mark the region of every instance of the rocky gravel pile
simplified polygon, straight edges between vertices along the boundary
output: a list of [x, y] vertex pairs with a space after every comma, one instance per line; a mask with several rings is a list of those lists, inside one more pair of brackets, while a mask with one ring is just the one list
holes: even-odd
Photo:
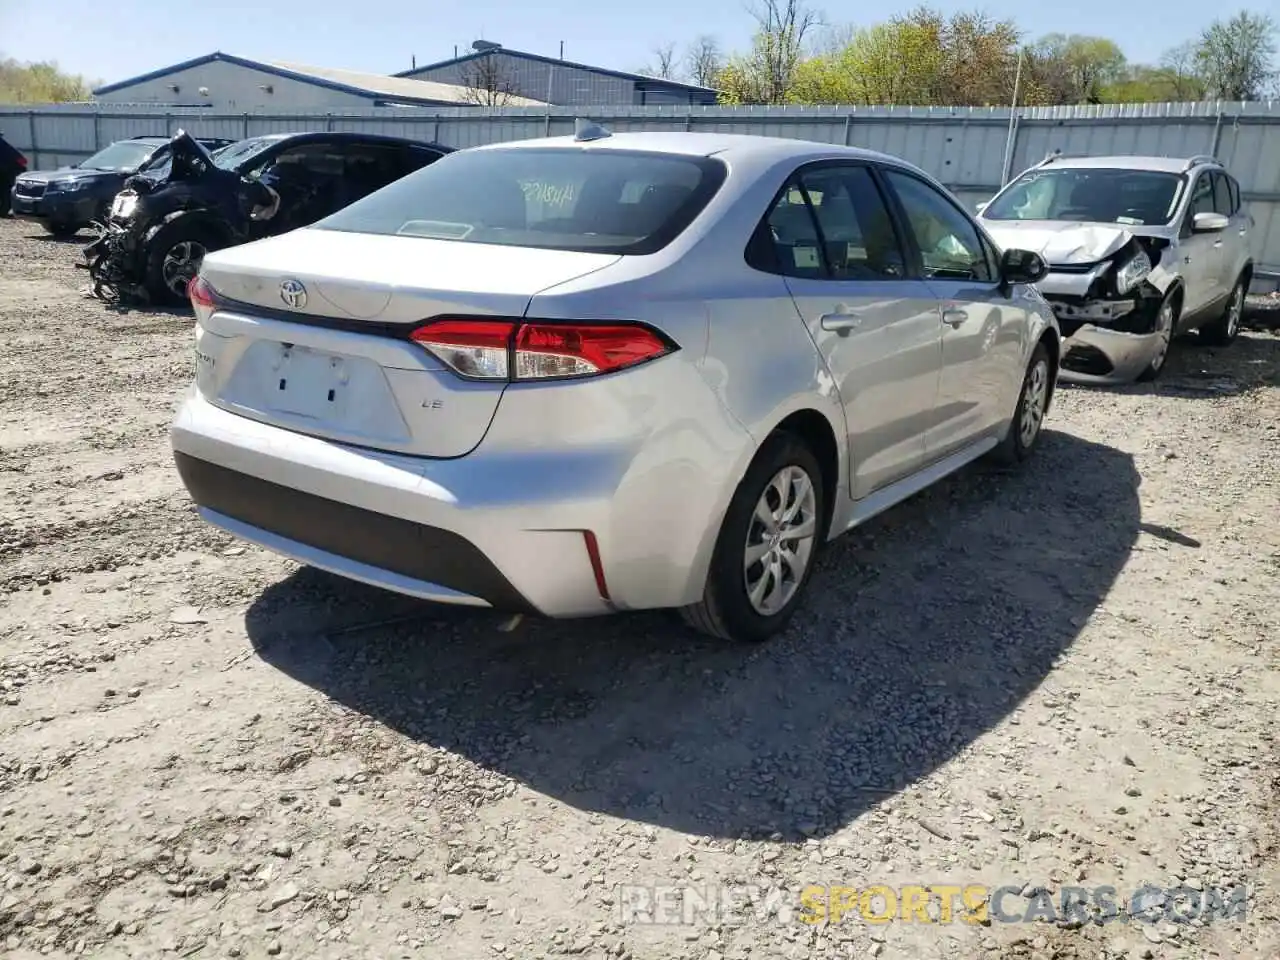
[[665, 613], [553, 624], [433, 607], [342, 582], [227, 538], [198, 521], [171, 467], [165, 428], [191, 373], [191, 319], [179, 313], [114, 312], [83, 296], [75, 246], [0, 220], [0, 949], [6, 957], [603, 958], [654, 960], [839, 957], [1077, 960], [1280, 957], [1280, 766], [1274, 729], [1280, 698], [1280, 387], [1280, 336], [1255, 328], [1224, 351], [1179, 345], [1157, 384], [1106, 390], [1062, 388], [1037, 458], [1022, 472], [970, 469], [842, 540], [825, 555], [808, 606], [778, 642], [743, 650], [692, 636]]

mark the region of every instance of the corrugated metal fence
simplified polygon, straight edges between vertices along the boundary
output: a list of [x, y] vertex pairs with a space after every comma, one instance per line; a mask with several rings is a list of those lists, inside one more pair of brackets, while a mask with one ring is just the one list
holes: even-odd
[[645, 107], [453, 109], [371, 108], [337, 114], [318, 113], [214, 115], [200, 109], [114, 104], [68, 104], [29, 109], [0, 106], [0, 132], [41, 168], [79, 161], [101, 146], [126, 136], [168, 134], [182, 127], [200, 136], [239, 138], [271, 132], [325, 129], [384, 133], [440, 142], [454, 147], [572, 133], [575, 119], [587, 115], [615, 131], [686, 130], [780, 136], [856, 145], [898, 155], [931, 172], [968, 203], [986, 199], [1009, 177], [1057, 149], [1066, 154], [1150, 154], [1170, 156], [1217, 155], [1238, 179], [1256, 224], [1253, 237], [1255, 259], [1266, 271], [1280, 275], [1280, 103], [1187, 103], [1020, 109], [1011, 117], [1008, 108], [700, 107]]

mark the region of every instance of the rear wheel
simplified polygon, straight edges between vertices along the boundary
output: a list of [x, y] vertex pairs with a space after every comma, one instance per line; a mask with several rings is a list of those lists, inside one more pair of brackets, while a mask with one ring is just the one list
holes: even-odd
[[209, 232], [196, 225], [185, 224], [180, 221], [159, 231], [151, 242], [147, 253], [145, 282], [148, 293], [153, 303], [177, 307], [185, 303], [187, 284], [195, 277], [206, 254], [217, 247]]
[[1227, 304], [1221, 316], [1200, 328], [1198, 339], [1201, 343], [1216, 346], [1226, 346], [1233, 342], [1239, 332], [1248, 282], [1247, 277], [1242, 275], [1237, 281], [1228, 298]]
[[783, 431], [770, 436], [762, 446], [731, 501], [717, 539], [702, 601], [680, 611], [686, 622], [699, 631], [720, 638], [743, 642], [760, 642], [783, 630], [799, 605], [813, 571], [815, 557], [822, 540], [826, 498], [820, 465], [811, 450], [797, 437]]

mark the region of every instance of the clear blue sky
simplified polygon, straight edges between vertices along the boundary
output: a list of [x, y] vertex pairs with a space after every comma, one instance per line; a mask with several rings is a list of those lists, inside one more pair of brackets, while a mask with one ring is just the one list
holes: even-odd
[[[412, 55], [420, 65], [452, 56], [455, 44], [463, 49], [482, 36], [510, 47], [555, 56], [563, 40], [567, 59], [631, 71], [651, 60], [652, 47], [667, 41], [682, 42], [702, 33], [714, 34], [726, 50], [746, 47], [754, 24], [742, 0], [523, 0], [254, 0], [0, 0], [0, 54], [26, 61], [56, 60], [63, 69], [109, 83], [217, 50], [252, 58], [281, 60], [380, 73], [409, 69]], [[1109, 35], [1133, 61], [1154, 61], [1164, 49], [1186, 40], [1215, 16], [1228, 16], [1236, 10], [1186, 0], [1165, 0], [1156, 7], [1112, 0], [1067, 0], [1057, 3], [998, 0], [936, 0], [931, 5], [944, 11], [982, 9], [995, 16], [1016, 19], [1030, 35], [1070, 31]], [[914, 1], [876, 4], [813, 1], [831, 23], [868, 23], [917, 6]], [[1261, 0], [1251, 6], [1260, 11], [1270, 4]]]

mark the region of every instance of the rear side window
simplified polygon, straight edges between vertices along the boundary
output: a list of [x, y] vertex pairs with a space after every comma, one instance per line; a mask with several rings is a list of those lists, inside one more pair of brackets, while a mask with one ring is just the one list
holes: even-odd
[[806, 168], [784, 188], [755, 235], [746, 255], [750, 266], [784, 275], [817, 279], [877, 281], [903, 278], [906, 273], [905, 258], [887, 207], [869, 170], [865, 166], [841, 164]]
[[723, 183], [727, 172], [722, 162], [709, 158], [624, 150], [568, 148], [502, 148], [454, 152], [316, 224], [318, 228], [357, 233], [411, 236], [511, 246], [622, 254], [648, 254], [665, 247], [691, 223]]

